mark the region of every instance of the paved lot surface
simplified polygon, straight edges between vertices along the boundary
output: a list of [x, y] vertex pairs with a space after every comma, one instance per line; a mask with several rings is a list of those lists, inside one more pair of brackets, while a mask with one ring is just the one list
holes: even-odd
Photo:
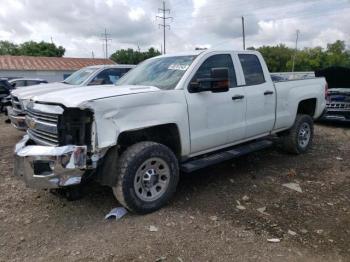
[[[144, 216], [128, 215], [119, 221], [105, 221], [104, 216], [114, 207], [119, 205], [108, 188], [92, 185], [87, 188], [87, 194], [82, 200], [71, 202], [45, 191], [37, 191], [25, 188], [24, 184], [12, 176], [13, 165], [12, 152], [14, 144], [21, 138], [22, 134], [3, 122], [4, 118], [0, 116], [0, 261], [218, 261], [350, 261], [350, 128], [346, 126], [317, 125], [314, 149], [304, 156], [287, 155], [275, 148], [270, 149], [205, 169], [190, 175], [182, 175], [179, 188], [174, 199], [168, 206], [157, 212]], [[286, 183], [298, 183], [303, 193], [296, 192], [281, 185]], [[280, 238], [280, 243], [268, 243], [269, 238]], [[150, 233], [149, 227], [154, 225], [159, 231]]]

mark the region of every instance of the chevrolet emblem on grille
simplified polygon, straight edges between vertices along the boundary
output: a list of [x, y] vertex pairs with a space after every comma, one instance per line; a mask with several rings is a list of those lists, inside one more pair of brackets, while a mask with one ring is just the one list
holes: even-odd
[[36, 122], [33, 118], [26, 116], [26, 122], [29, 128], [31, 129], [35, 129], [36, 126]]

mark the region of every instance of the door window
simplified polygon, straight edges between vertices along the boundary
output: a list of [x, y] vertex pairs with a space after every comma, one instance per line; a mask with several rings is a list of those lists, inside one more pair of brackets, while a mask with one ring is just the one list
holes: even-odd
[[248, 54], [240, 54], [238, 56], [241, 63], [245, 78], [246, 84], [247, 85], [258, 85], [264, 83], [265, 83], [265, 79], [262, 67], [260, 62], [257, 56], [256, 55]]
[[[231, 55], [227, 54], [221, 54], [219, 55], [214, 55], [206, 59], [200, 67], [194, 76], [191, 82], [197, 82], [198, 79], [209, 78], [211, 77], [211, 70], [214, 68], [228, 68], [229, 74], [230, 87], [236, 87], [237, 85], [236, 75], [235, 73], [234, 66], [232, 60]], [[210, 86], [210, 82], [203, 82], [202, 85], [208, 85], [208, 89]]]

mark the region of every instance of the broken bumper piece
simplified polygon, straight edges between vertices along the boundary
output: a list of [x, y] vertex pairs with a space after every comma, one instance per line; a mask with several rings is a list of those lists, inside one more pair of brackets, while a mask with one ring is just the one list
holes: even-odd
[[25, 116], [24, 115], [20, 115], [15, 112], [12, 108], [13, 107], [7, 107], [7, 110], [8, 116], [10, 120], [12, 125], [16, 128], [20, 130], [26, 130], [27, 128], [27, 127], [25, 120]]
[[49, 189], [75, 185], [80, 184], [81, 180], [86, 168], [87, 152], [86, 146], [77, 146], [71, 145], [59, 147], [42, 146], [34, 145], [27, 145], [30, 137], [26, 136], [15, 146], [15, 161], [14, 174], [23, 179], [28, 187], [38, 189]]

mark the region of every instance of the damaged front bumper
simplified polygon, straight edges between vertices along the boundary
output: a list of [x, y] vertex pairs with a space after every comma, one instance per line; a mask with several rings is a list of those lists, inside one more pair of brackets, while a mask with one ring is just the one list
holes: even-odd
[[8, 106], [7, 109], [8, 117], [10, 120], [12, 125], [16, 128], [20, 130], [25, 130], [27, 129], [27, 125], [25, 121], [25, 115], [21, 114], [17, 114], [13, 109], [12, 107]]
[[26, 135], [15, 147], [15, 159], [14, 174], [23, 179], [28, 187], [38, 189], [50, 189], [80, 184], [87, 167], [87, 146], [77, 146], [71, 145], [59, 147], [31, 145], [28, 145], [29, 137]]

